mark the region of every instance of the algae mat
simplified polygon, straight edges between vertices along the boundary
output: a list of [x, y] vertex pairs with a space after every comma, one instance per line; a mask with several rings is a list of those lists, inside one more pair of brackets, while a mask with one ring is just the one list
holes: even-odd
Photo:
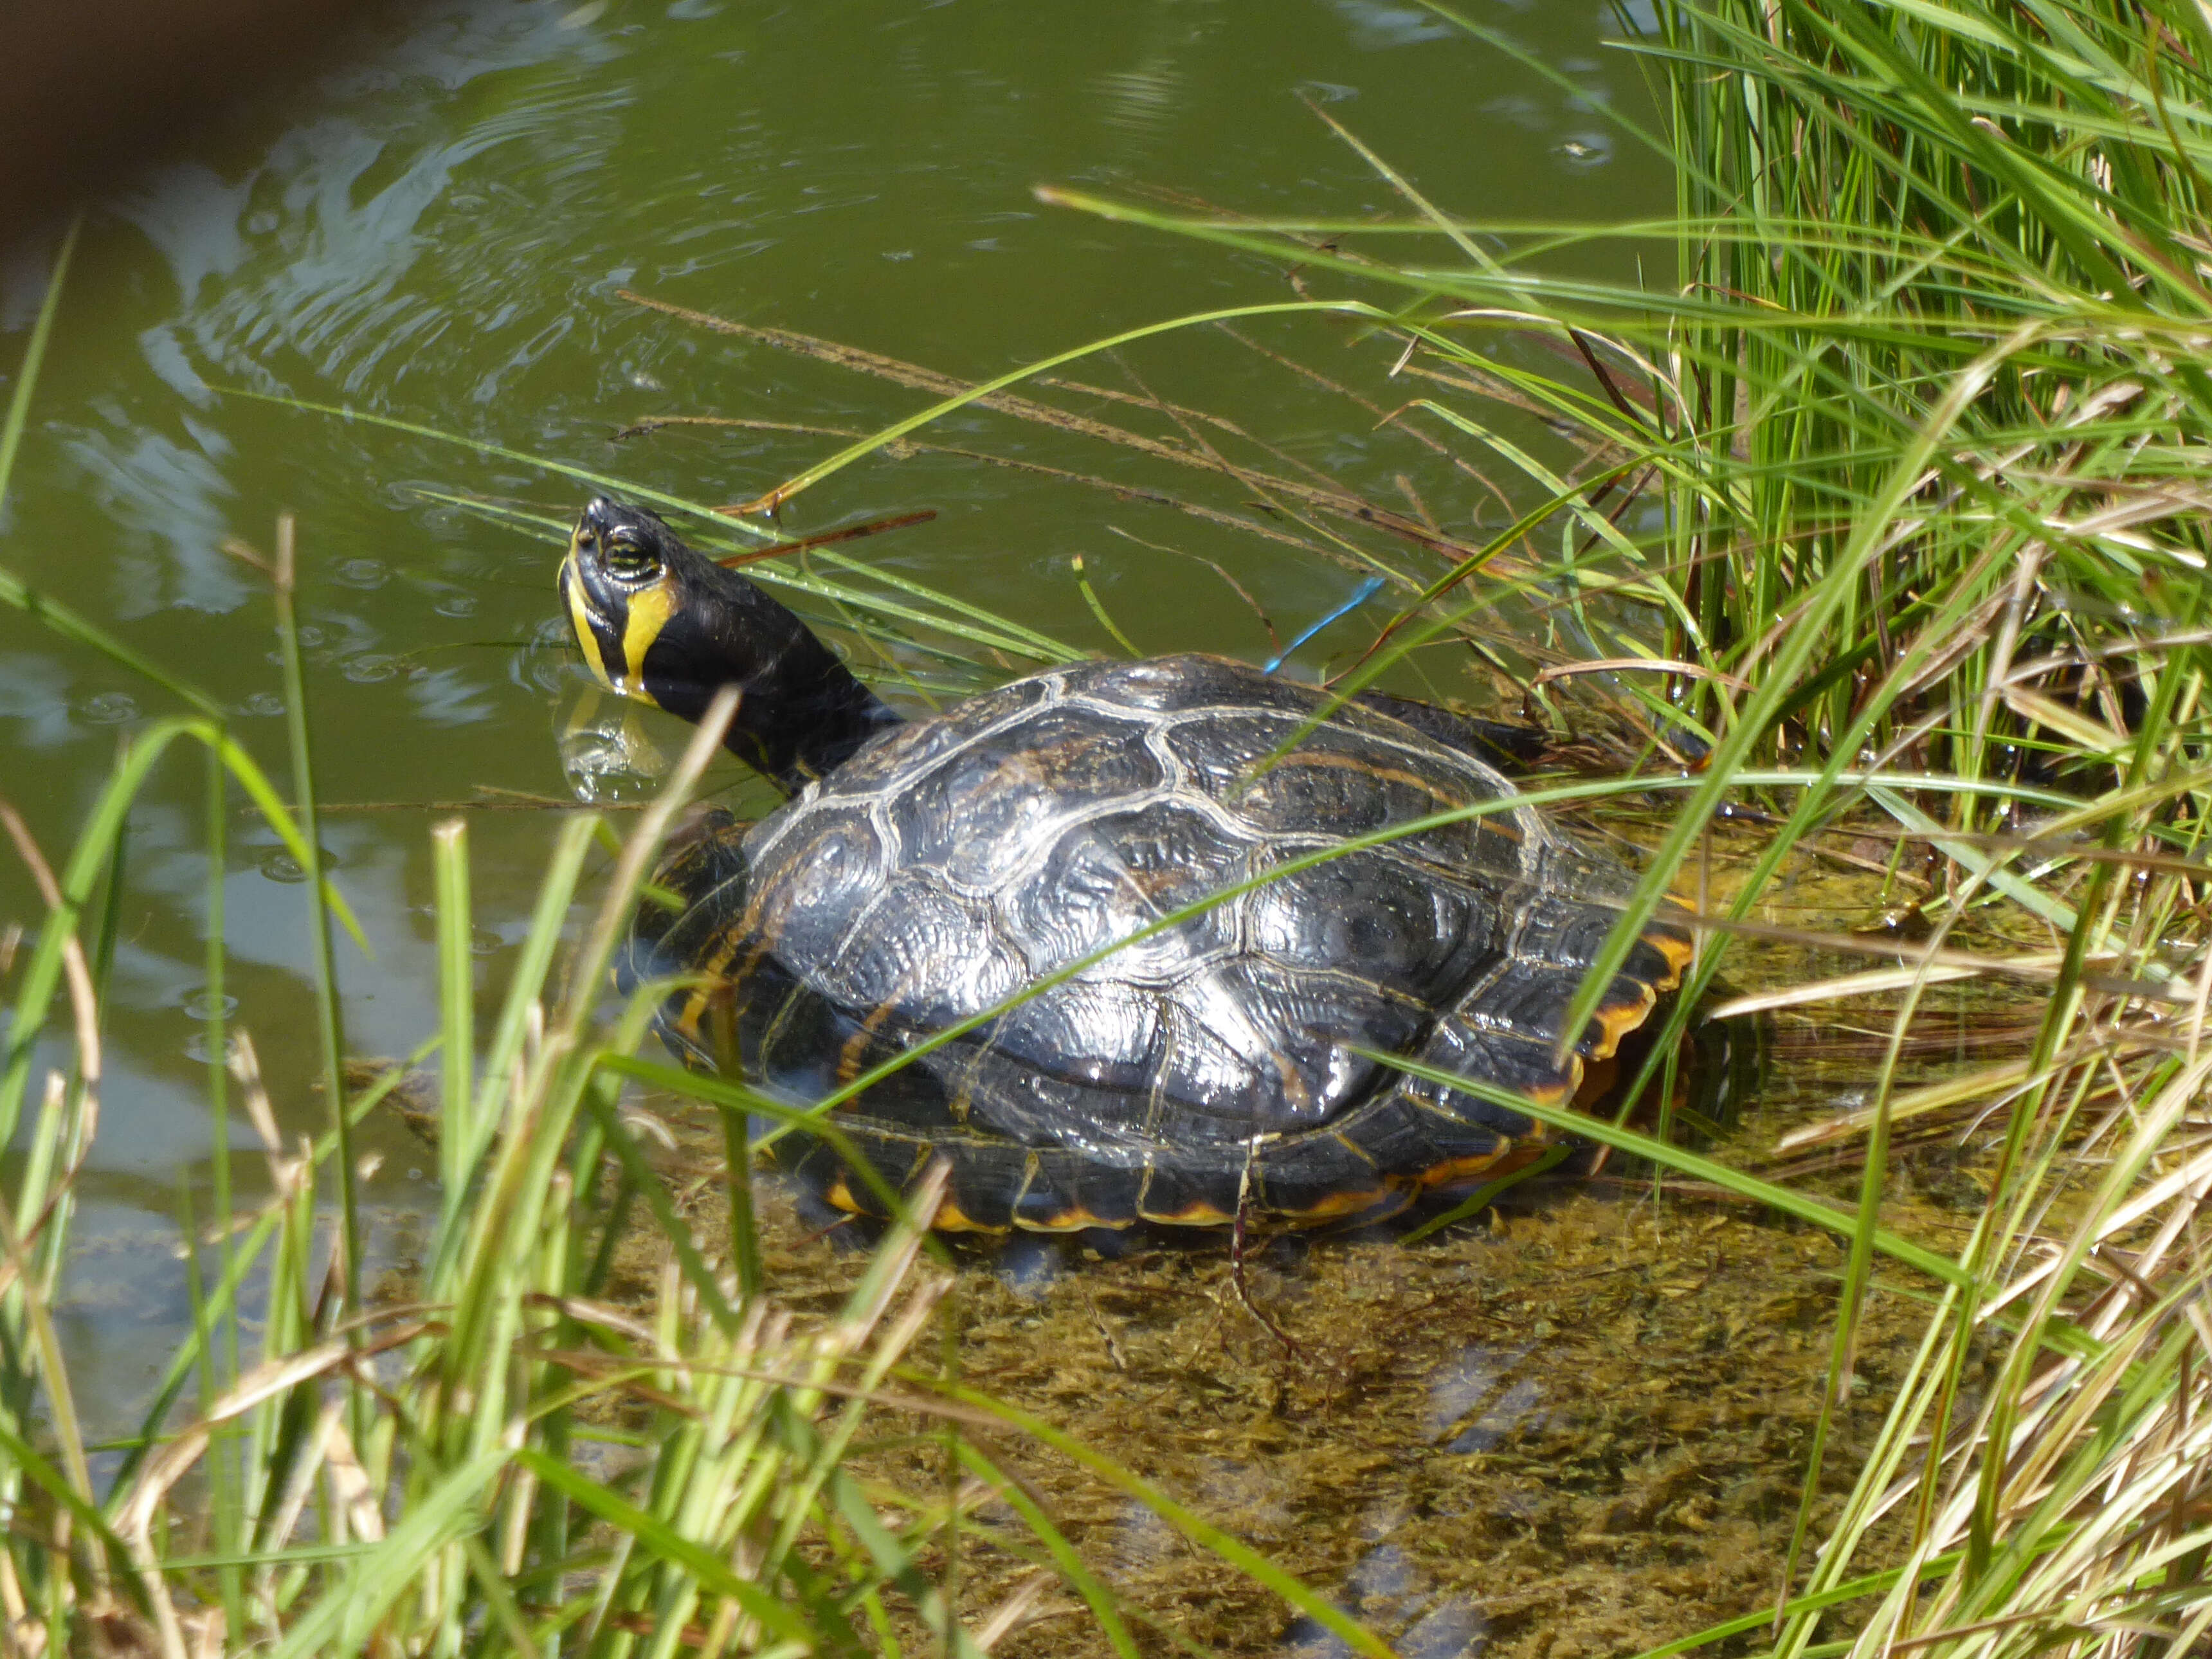
[[[950, 1304], [961, 1380], [1064, 1429], [1337, 1599], [1409, 1659], [1445, 1659], [1475, 1651], [1547, 1659], [1633, 1652], [1739, 1615], [1775, 1595], [1826, 1370], [1844, 1253], [1828, 1235], [1737, 1206], [1650, 1196], [1620, 1182], [1552, 1188], [1516, 1208], [1409, 1248], [1383, 1236], [1256, 1240], [1246, 1262], [1249, 1294], [1294, 1343], [1290, 1353], [1237, 1298], [1226, 1240], [1134, 1242], [1112, 1257], [1072, 1241], [1029, 1241], [962, 1255]], [[1178, 1636], [1223, 1654], [1333, 1655], [1341, 1644], [1069, 1459], [1011, 1431], [984, 1435], [1100, 1574], [1128, 1598], [1141, 1646], [1168, 1652]], [[1832, 1438], [1814, 1535], [1851, 1480], [1919, 1334], [1926, 1308], [1899, 1284], [1876, 1292], [1864, 1322], [1856, 1385]], [[866, 1259], [816, 1232], [780, 1182], [759, 1183], [766, 1269], [779, 1301], [802, 1312], [834, 1310]], [[939, 1423], [888, 1410], [854, 1472], [924, 1499], [945, 1488]], [[1033, 1568], [990, 1540], [1021, 1534], [1012, 1513], [985, 1504], [963, 1545], [960, 1601], [972, 1619], [1000, 1603]], [[714, 1127], [662, 1102], [678, 1133], [677, 1194], [708, 1238], [726, 1224]], [[1079, 1602], [1056, 1591], [994, 1650], [1021, 1659], [1109, 1652]], [[658, 1253], [641, 1238], [620, 1291], [642, 1302], [659, 1291]], [[1917, 1206], [1927, 1233], [1949, 1219], [1935, 1206]]]

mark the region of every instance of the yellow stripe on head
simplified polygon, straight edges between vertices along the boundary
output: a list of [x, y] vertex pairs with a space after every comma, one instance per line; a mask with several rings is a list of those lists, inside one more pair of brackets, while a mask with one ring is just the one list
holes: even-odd
[[674, 610], [668, 582], [663, 580], [630, 593], [622, 635], [626, 682], [617, 688], [647, 702], [655, 701], [645, 684], [644, 670], [645, 657]]
[[614, 691], [623, 690], [615, 681], [602, 657], [598, 637], [585, 605], [582, 582], [574, 569], [574, 551], [563, 567], [561, 586], [566, 599], [574, 630], [587, 666], [599, 682]]

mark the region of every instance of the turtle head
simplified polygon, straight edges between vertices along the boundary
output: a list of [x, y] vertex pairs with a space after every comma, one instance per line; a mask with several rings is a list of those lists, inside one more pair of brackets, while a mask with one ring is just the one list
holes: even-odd
[[[587, 666], [602, 685], [665, 708], [645, 666], [680, 605], [684, 566], [699, 558], [657, 514], [599, 495], [579, 517], [560, 571], [560, 590]], [[666, 668], [665, 647], [654, 668]]]
[[602, 496], [592, 500], [578, 519], [559, 576], [561, 592], [583, 655], [594, 676], [611, 689], [696, 721], [721, 686], [735, 686], [741, 698], [726, 743], [732, 750], [789, 789], [841, 763], [870, 732], [897, 718], [852, 676], [799, 618], [754, 583], [685, 544], [662, 519], [647, 510]]

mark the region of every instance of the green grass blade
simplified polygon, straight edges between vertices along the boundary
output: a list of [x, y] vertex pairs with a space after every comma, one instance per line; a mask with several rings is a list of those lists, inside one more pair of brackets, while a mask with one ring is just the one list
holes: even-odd
[[439, 1152], [442, 1209], [441, 1227], [449, 1232], [457, 1225], [459, 1208], [466, 1200], [470, 1150], [478, 1144], [472, 1102], [474, 1048], [475, 969], [466, 820], [455, 818], [438, 826], [433, 835], [442, 1035], [441, 1051], [442, 1080]]
[[[1426, 1066], [1403, 1057], [1355, 1047], [1353, 1052], [1415, 1078], [1443, 1085], [1579, 1137], [1641, 1157], [1693, 1179], [1705, 1182], [1849, 1239], [1858, 1225], [1855, 1214], [1820, 1200], [1745, 1174], [1719, 1162], [1602, 1119], [1533, 1101], [1483, 1080]], [[1970, 1275], [1956, 1262], [1882, 1230], [1874, 1235], [1875, 1247], [1893, 1259], [1947, 1284], [1964, 1285]]]
[[788, 1606], [758, 1586], [736, 1576], [722, 1561], [671, 1528], [665, 1522], [605, 1486], [529, 1447], [514, 1453], [515, 1461], [551, 1487], [635, 1540], [638, 1547], [669, 1562], [696, 1579], [703, 1589], [736, 1601], [766, 1630], [786, 1639], [807, 1644], [810, 1632]]
[[81, 215], [72, 220], [58, 249], [41, 304], [27, 343], [4, 416], [0, 418], [0, 503], [4, 503], [39, 377], [65, 283], [66, 276], [82, 222]]
[[[310, 943], [314, 966], [315, 1004], [325, 1091], [337, 1146], [335, 1169], [347, 1316], [361, 1308], [361, 1232], [356, 1170], [346, 1103], [343, 1020], [337, 981], [319, 821], [305, 670], [295, 611], [296, 573], [295, 521], [288, 514], [278, 520], [271, 583], [285, 690], [286, 720], [293, 782], [310, 892]], [[366, 1427], [365, 1419], [356, 1419], [356, 1436]]]

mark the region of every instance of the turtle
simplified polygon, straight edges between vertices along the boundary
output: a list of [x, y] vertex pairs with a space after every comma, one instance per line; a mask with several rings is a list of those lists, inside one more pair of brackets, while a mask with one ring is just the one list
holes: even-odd
[[817, 1102], [957, 1024], [969, 1028], [884, 1073], [835, 1110], [845, 1153], [818, 1137], [778, 1140], [777, 1158], [836, 1210], [878, 1216], [938, 1158], [951, 1166], [937, 1228], [988, 1233], [1216, 1225], [1264, 1215], [1297, 1225], [1390, 1212], [1430, 1191], [1498, 1176], [1564, 1139], [1527, 1114], [1394, 1068], [1397, 1055], [1536, 1103], [1589, 1105], [1607, 1090], [1628, 1038], [1678, 989], [1692, 950], [1685, 914], [1667, 906], [1645, 926], [1577, 1043], [1560, 1052], [1565, 1013], [1636, 879], [1625, 864], [1574, 841], [1492, 764], [1496, 733], [1438, 707], [1375, 694], [1354, 701], [1218, 654], [1073, 661], [1027, 675], [918, 719], [892, 710], [791, 611], [749, 579], [694, 550], [653, 513], [601, 496], [580, 514], [559, 582], [586, 665], [610, 688], [696, 720], [721, 685], [739, 694], [725, 744], [787, 797], [755, 823], [712, 812], [676, 842], [655, 878], [683, 907], [641, 909], [628, 976], [684, 975], [658, 1014], [663, 1038], [690, 1065], [731, 1069], [780, 1100]]

